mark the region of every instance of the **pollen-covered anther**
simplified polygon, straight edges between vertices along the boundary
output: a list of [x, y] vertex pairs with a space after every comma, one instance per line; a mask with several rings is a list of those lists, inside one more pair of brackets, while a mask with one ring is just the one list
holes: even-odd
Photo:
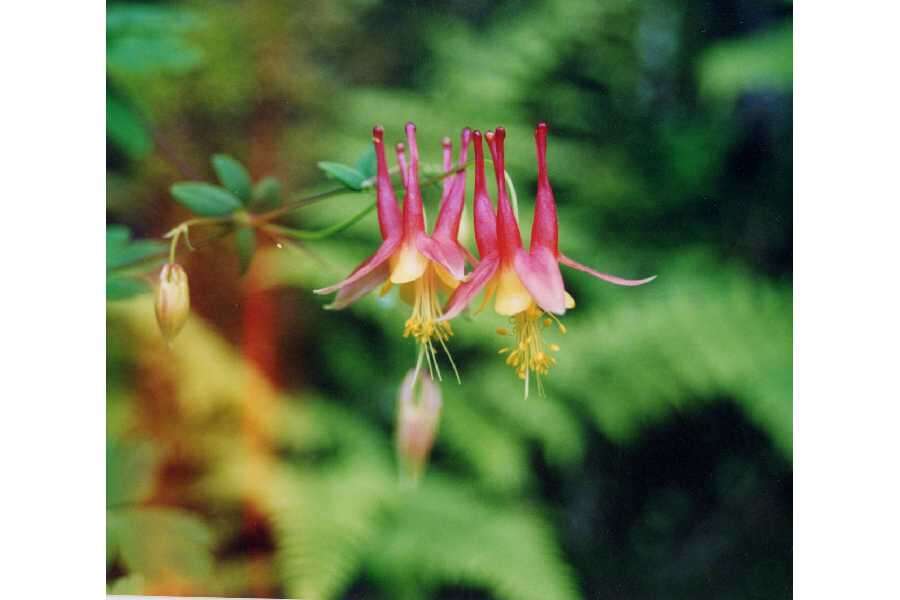
[[[537, 380], [539, 393], [543, 394], [542, 377], [549, 374], [551, 367], [558, 363], [556, 359], [547, 352], [557, 353], [561, 348], [556, 344], [548, 344], [545, 348], [542, 331], [556, 322], [562, 332], [564, 327], [556, 318], [543, 311], [533, 303], [526, 309], [509, 318], [512, 329], [511, 335], [515, 338], [516, 342], [514, 346], [501, 348], [497, 354], [506, 354], [505, 363], [515, 369], [518, 377], [526, 382], [526, 397], [532, 372]], [[506, 335], [510, 332], [505, 328], [498, 328], [497, 333], [501, 335]]]

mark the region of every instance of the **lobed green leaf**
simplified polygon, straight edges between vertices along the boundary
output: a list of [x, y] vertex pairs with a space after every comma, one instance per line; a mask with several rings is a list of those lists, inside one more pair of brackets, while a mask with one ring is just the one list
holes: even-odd
[[358, 158], [356, 165], [356, 170], [366, 177], [367, 179], [375, 176], [376, 174], [377, 165], [376, 156], [374, 148], [370, 145], [364, 153]]
[[199, 216], [212, 217], [226, 216], [241, 208], [241, 201], [229, 191], [221, 187], [202, 182], [180, 182], [172, 185], [170, 190], [174, 198], [181, 204]]
[[281, 204], [281, 197], [282, 191], [280, 182], [277, 178], [270, 176], [266, 176], [255, 184], [252, 191], [252, 198], [250, 206], [255, 209], [268, 209], [273, 208]]
[[319, 168], [332, 178], [338, 181], [354, 191], [359, 191], [363, 189], [363, 185], [367, 178], [365, 175], [355, 168], [344, 164], [326, 161], [317, 162]]
[[252, 180], [246, 168], [238, 161], [229, 155], [223, 154], [217, 154], [212, 157], [212, 165], [219, 180], [225, 188], [239, 198], [245, 205], [251, 200], [252, 194]]
[[111, 244], [108, 236], [106, 264], [108, 271], [115, 269], [133, 265], [147, 259], [160, 254], [165, 251], [166, 245], [161, 242], [153, 240], [138, 240], [133, 242], [112, 240]]

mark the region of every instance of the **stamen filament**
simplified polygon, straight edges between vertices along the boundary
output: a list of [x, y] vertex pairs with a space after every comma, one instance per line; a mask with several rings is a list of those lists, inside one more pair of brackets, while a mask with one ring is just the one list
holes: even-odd
[[420, 346], [419, 362], [424, 355], [431, 377], [440, 382], [442, 377], [438, 363], [435, 341], [439, 344], [448, 358], [458, 382], [460, 380], [459, 373], [445, 342], [453, 335], [450, 323], [446, 321], [438, 321], [443, 314], [438, 294], [440, 280], [433, 265], [430, 262], [421, 276], [411, 283], [414, 287], [414, 299], [412, 314], [405, 324], [403, 336], [408, 337], [412, 336]]
[[[548, 374], [551, 367], [557, 363], [556, 359], [545, 352], [541, 330], [556, 323], [561, 333], [565, 333], [565, 327], [554, 315], [544, 312], [533, 303], [527, 309], [516, 314], [509, 318], [512, 329], [511, 335], [517, 340], [514, 346], [501, 348], [497, 354], [507, 354], [505, 362], [516, 370], [518, 377], [524, 381], [526, 399], [529, 393], [531, 375], [534, 373], [540, 395], [544, 395], [542, 377]], [[561, 348], [556, 344], [551, 344], [546, 347], [552, 352], [558, 352]], [[497, 333], [502, 336], [511, 334], [506, 328], [498, 328]]]

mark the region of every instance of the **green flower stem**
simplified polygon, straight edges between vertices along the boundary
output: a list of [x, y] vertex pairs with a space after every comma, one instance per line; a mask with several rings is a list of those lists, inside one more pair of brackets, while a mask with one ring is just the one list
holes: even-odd
[[285, 204], [282, 206], [267, 212], [254, 216], [255, 222], [265, 223], [271, 221], [300, 208], [331, 197], [347, 193], [357, 193], [351, 192], [345, 187], [340, 187], [310, 195]]
[[262, 226], [263, 230], [279, 235], [290, 238], [303, 241], [321, 240], [337, 234], [347, 229], [365, 217], [375, 209], [377, 203], [371, 203], [362, 210], [347, 220], [317, 231], [310, 231], [293, 229], [285, 226], [274, 224], [266, 224]]
[[[366, 216], [375, 209], [377, 203], [370, 204], [349, 219], [318, 231], [304, 231], [272, 223], [276, 219], [296, 210], [322, 200], [344, 194], [353, 193], [344, 186], [327, 190], [300, 198], [270, 211], [254, 215], [241, 210], [225, 217], [213, 217], [195, 218], [184, 221], [166, 233], [163, 237], [171, 240], [168, 256], [170, 262], [174, 263], [178, 243], [182, 235], [190, 250], [195, 249], [188, 238], [190, 227], [200, 225], [228, 225], [223, 232], [206, 240], [203, 245], [234, 231], [234, 225], [243, 225], [258, 228], [274, 234], [297, 240], [306, 241], [322, 240], [348, 229]], [[423, 179], [422, 186], [434, 185], [448, 177], [464, 171], [475, 162], [467, 163], [437, 175]], [[515, 212], [518, 213], [515, 191], [507, 172], [506, 178], [511, 191], [511, 198]], [[374, 177], [364, 182], [362, 191], [372, 190], [376, 181]], [[399, 168], [395, 167], [389, 171], [396, 174]], [[395, 191], [403, 191], [399, 186]]]
[[[147, 256], [137, 262], [113, 268], [107, 272], [111, 275], [127, 275], [136, 271], [140, 271], [142, 266], [167, 257], [171, 258], [170, 253], [171, 248], [168, 250], [163, 250]], [[234, 229], [226, 224], [220, 224], [224, 227], [218, 232], [203, 239], [198, 243], [193, 243], [191, 247], [195, 250], [205, 247], [231, 233]]]
[[193, 250], [189, 237], [189, 230], [192, 225], [211, 225], [228, 223], [235, 220], [236, 215], [231, 215], [224, 217], [207, 217], [190, 219], [181, 223], [162, 236], [164, 239], [172, 237], [169, 253], [169, 262], [174, 264], [177, 245], [180, 237], [184, 236], [186, 242], [189, 248]]

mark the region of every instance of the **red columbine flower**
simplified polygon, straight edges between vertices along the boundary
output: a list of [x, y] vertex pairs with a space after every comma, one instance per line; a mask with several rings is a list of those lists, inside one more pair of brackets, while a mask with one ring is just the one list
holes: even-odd
[[[538, 181], [534, 217], [529, 251], [522, 247], [520, 232], [507, 193], [504, 175], [504, 150], [505, 130], [498, 127], [495, 132], [486, 134], [493, 161], [498, 193], [498, 206], [496, 217], [484, 183], [484, 160], [480, 132], [475, 131], [476, 177], [474, 206], [476, 242], [482, 259], [468, 279], [457, 287], [447, 305], [442, 319], [451, 319], [464, 309], [479, 291], [486, 286], [485, 303], [493, 296], [495, 312], [510, 318], [516, 345], [501, 349], [501, 354], [509, 352], [506, 360], [526, 383], [526, 396], [530, 374], [534, 372], [541, 390], [541, 378], [556, 361], [545, 352], [540, 329], [556, 323], [563, 334], [566, 329], [554, 315], [563, 315], [567, 308], [574, 308], [574, 300], [565, 290], [559, 267], [559, 263], [618, 285], [635, 286], [651, 282], [655, 276], [639, 280], [629, 280], [596, 271], [563, 255], [558, 249], [558, 224], [555, 201], [549, 180], [546, 162], [547, 126], [542, 122], [536, 127], [535, 136], [538, 164]], [[510, 335], [506, 329], [498, 329], [500, 335]], [[552, 343], [548, 348], [556, 352], [559, 347]]]
[[[401, 285], [400, 296], [414, 308], [405, 325], [404, 337], [413, 336], [419, 344], [430, 368], [434, 367], [439, 378], [434, 341], [441, 345], [449, 357], [445, 342], [452, 334], [450, 323], [440, 320], [442, 312], [437, 290], [453, 291], [465, 277], [465, 262], [469, 256], [457, 239], [464, 202], [466, 174], [464, 170], [445, 178], [440, 208], [433, 232], [429, 236], [425, 231], [424, 212], [418, 178], [419, 158], [414, 125], [408, 122], [406, 129], [409, 160], [407, 165], [404, 146], [398, 143], [397, 156], [405, 191], [402, 215], [397, 205], [388, 170], [384, 146], [384, 132], [380, 126], [373, 129], [373, 139], [377, 160], [376, 192], [378, 218], [383, 242], [377, 251], [353, 271], [347, 279], [335, 285], [314, 291], [319, 294], [338, 293], [329, 309], [342, 309], [382, 284], [384, 293], [394, 284]], [[469, 129], [463, 129], [459, 156], [459, 166], [465, 165], [471, 133]], [[446, 137], [443, 143], [444, 168], [447, 172], [452, 168], [451, 143]]]

